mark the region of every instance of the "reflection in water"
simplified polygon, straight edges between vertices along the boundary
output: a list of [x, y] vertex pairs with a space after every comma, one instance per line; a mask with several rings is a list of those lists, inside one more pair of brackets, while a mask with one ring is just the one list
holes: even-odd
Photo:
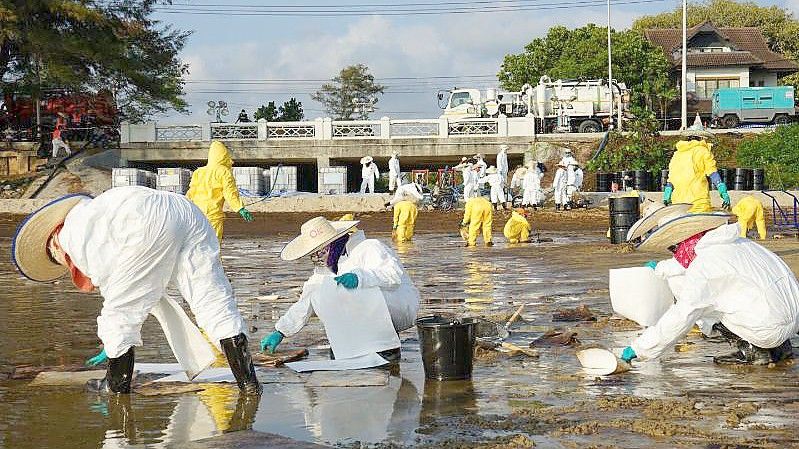
[[101, 447], [109, 449], [120, 448], [130, 448], [142, 444], [155, 448], [165, 448], [175, 444], [207, 438], [225, 432], [251, 429], [258, 409], [260, 398], [238, 394], [238, 389], [229, 385], [210, 385], [206, 395], [182, 395], [173, 399], [161, 398], [164, 402], [174, 404], [173, 410], [162, 429], [153, 428], [152, 417], [148, 416], [145, 410], [138, 410], [132, 399], [136, 395], [113, 395], [101, 398], [93, 408], [108, 418], [108, 427]]
[[425, 379], [424, 392], [420, 421], [424, 424], [446, 417], [473, 414], [477, 412], [477, 398], [474, 386], [471, 380], [462, 380], [442, 381]]

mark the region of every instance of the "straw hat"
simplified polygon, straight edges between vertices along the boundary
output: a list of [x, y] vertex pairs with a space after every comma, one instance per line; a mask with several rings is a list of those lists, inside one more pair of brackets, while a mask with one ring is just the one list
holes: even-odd
[[370, 156], [365, 156], [360, 159], [360, 163], [363, 165], [373, 162], [373, 158]]
[[732, 215], [725, 213], [701, 213], [699, 214], [688, 214], [676, 216], [670, 215], [662, 218], [654, 232], [653, 232], [640, 243], [637, 248], [643, 250], [658, 250], [665, 251], [670, 247], [684, 241], [689, 238], [699, 233], [713, 229], [723, 225], [727, 224]]
[[510, 147], [506, 144], [501, 144], [499, 148], [501, 150], [505, 150], [506, 152], [509, 148]]
[[288, 243], [281, 252], [281, 258], [288, 261], [298, 259], [314, 252], [344, 235], [358, 224], [359, 220], [347, 221], [329, 221], [323, 217], [316, 217], [307, 221], [301, 226], [300, 235]]
[[661, 219], [667, 216], [674, 216], [685, 215], [692, 206], [692, 204], [679, 203], [666, 206], [659, 202], [649, 200], [643, 206], [643, 216], [636, 222], [630, 228], [627, 235], [627, 242], [641, 237], [656, 227]]
[[474, 157], [474, 158], [479, 159], [483, 159], [484, 157], [485, 156], [481, 153], [477, 153]]
[[32, 280], [40, 282], [47, 282], [55, 280], [67, 273], [68, 267], [56, 263], [50, 256], [47, 248], [48, 240], [55, 228], [62, 223], [71, 209], [84, 199], [91, 199], [91, 196], [84, 194], [72, 194], [57, 199], [47, 204], [31, 214], [19, 225], [12, 240], [12, 256], [14, 264], [23, 275]]
[[486, 171], [487, 174], [493, 174], [497, 173], [497, 168], [493, 166], [490, 166]]
[[708, 139], [714, 138], [714, 135], [708, 131], [704, 127], [698, 114], [697, 113], [694, 123], [689, 127], [681, 132], [680, 135], [683, 137], [698, 137]]

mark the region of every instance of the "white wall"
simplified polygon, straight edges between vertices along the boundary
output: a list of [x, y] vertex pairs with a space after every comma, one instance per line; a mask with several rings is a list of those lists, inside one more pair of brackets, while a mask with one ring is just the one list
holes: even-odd
[[690, 92], [696, 92], [696, 78], [738, 78], [741, 87], [750, 87], [749, 67], [744, 66], [738, 67], [703, 68], [688, 68], [687, 78], [688, 90]]

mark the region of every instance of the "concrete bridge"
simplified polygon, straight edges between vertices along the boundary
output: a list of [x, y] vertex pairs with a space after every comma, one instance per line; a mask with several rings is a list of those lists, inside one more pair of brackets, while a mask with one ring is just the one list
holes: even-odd
[[581, 147], [596, 148], [603, 134], [536, 134], [533, 117], [464, 119], [453, 121], [443, 117], [438, 119], [395, 120], [386, 118], [368, 121], [333, 121], [328, 118], [299, 122], [287, 122], [207, 123], [196, 125], [167, 126], [152, 122], [138, 125], [123, 123], [120, 130], [122, 158], [129, 166], [147, 168], [174, 166], [194, 168], [205, 164], [209, 142], [214, 139], [225, 142], [238, 166], [271, 166], [279, 164], [298, 167], [298, 185], [301, 191], [317, 192], [317, 172], [322, 167], [346, 166], [349, 191], [360, 185], [360, 157], [372, 155], [382, 172], [387, 170], [387, 160], [395, 150], [400, 156], [402, 170], [427, 169], [433, 170], [457, 164], [461, 157], [483, 153], [490, 165], [501, 144], [509, 145], [508, 157], [511, 168], [523, 163], [525, 158], [554, 159], [563, 147]]

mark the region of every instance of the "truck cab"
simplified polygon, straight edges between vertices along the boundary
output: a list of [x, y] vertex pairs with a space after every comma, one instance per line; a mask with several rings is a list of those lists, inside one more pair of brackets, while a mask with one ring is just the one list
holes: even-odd
[[460, 119], [465, 118], [477, 118], [482, 116], [482, 107], [481, 94], [478, 89], [455, 89], [450, 92], [448, 101], [444, 111], [443, 115], [452, 118]]
[[712, 95], [712, 122], [715, 127], [728, 128], [734, 128], [743, 123], [771, 123], [779, 125], [788, 124], [795, 120], [797, 113], [794, 88], [790, 86], [774, 86], [772, 87], [757, 87], [723, 88], [717, 89]]

